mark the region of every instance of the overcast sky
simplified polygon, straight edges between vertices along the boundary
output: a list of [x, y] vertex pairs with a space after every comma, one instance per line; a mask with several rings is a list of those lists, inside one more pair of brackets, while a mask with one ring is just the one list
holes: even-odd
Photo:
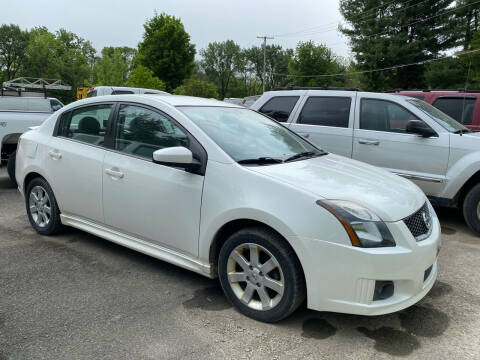
[[341, 36], [336, 29], [342, 18], [339, 12], [338, 0], [162, 0], [81, 0], [75, 1], [67, 0], [1, 0], [0, 23], [13, 23], [25, 28], [44, 25], [52, 32], [62, 27], [89, 40], [98, 51], [105, 46], [125, 46], [136, 47], [143, 34], [143, 24], [147, 18], [152, 17], [155, 11], [168, 13], [181, 19], [198, 52], [210, 42], [231, 39], [244, 47], [262, 43], [256, 36], [262, 35], [284, 35], [268, 41], [287, 47], [295, 47], [298, 41], [312, 40], [330, 46], [337, 55], [350, 56], [345, 37]]

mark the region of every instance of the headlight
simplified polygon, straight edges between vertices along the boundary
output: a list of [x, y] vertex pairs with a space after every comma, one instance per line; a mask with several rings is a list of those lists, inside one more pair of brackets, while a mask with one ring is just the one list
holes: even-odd
[[316, 203], [330, 212], [341, 222], [350, 238], [353, 246], [369, 248], [376, 247], [392, 247], [396, 246], [394, 239], [384, 222], [378, 216], [368, 209], [352, 202], [341, 200], [318, 200]]

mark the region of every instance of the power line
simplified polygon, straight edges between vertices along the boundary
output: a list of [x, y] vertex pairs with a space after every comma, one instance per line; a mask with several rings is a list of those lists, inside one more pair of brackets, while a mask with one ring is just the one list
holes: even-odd
[[[453, 9], [448, 10], [436, 15], [407, 24], [403, 25], [398, 25], [398, 27], [406, 27], [420, 23], [443, 15], [459, 9], [474, 5], [480, 3], [480, 1], [475, 1], [477, 2], [470, 3], [462, 6], [451, 8]], [[365, 35], [364, 38], [371, 38], [380, 35], [385, 35], [391, 32], [393, 30], [388, 30], [386, 31], [377, 33], [369, 35]], [[325, 46], [330, 47], [342, 44], [342, 45], [346, 43], [342, 42], [335, 42], [337, 43], [328, 44], [324, 44]]]
[[[320, 25], [302, 30], [297, 31], [289, 33], [279, 34], [273, 36], [280, 37], [298, 37], [296, 36], [289, 36], [291, 35], [301, 34], [297, 36], [307, 36], [319, 33], [327, 32], [336, 30], [338, 27], [324, 29], [322, 28], [328, 25], [335, 24], [338, 22], [334, 21], [336, 22], [331, 22]], [[368, 18], [372, 16], [376, 16], [375, 12], [370, 14], [364, 14], [382, 7], [386, 8], [396, 2], [396, 0], [392, 1], [392, 2], [372, 8], [363, 12], [363, 16], [360, 17], [361, 23], [371, 20], [366, 18]], [[416, 6], [424, 2], [430, 0], [424, 0], [419, 3], [413, 4], [406, 7], [398, 9], [398, 11], [402, 11], [414, 6]], [[405, 4], [409, 3], [414, 0], [408, 0]], [[308, 31], [310, 33], [304, 33]], [[362, 20], [366, 19], [368, 20]]]
[[[315, 78], [330, 77], [343, 76], [356, 75], [360, 74], [378, 72], [411, 66], [424, 64], [435, 61], [441, 60], [452, 57], [456, 54], [453, 55], [445, 56], [439, 58], [431, 59], [426, 60], [413, 63], [397, 65], [394, 66], [369, 70], [352, 72], [348, 72], [333, 74], [309, 75], [297, 75], [276, 73], [272, 73], [272, 75], [289, 77], [300, 78]], [[462, 56], [469, 54], [480, 52], [480, 48], [475, 50], [465, 51], [457, 55]]]

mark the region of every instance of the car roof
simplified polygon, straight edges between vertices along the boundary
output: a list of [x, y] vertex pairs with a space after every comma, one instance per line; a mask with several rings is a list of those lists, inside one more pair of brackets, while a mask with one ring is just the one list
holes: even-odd
[[[143, 98], [156, 99], [166, 103], [173, 106], [193, 106], [228, 107], [243, 108], [243, 107], [231, 103], [227, 103], [214, 99], [209, 99], [198, 97], [179, 95], [166, 95], [158, 94], [160, 95], [152, 94], [139, 94], [135, 96]], [[127, 95], [115, 95], [118, 96], [129, 96]]]

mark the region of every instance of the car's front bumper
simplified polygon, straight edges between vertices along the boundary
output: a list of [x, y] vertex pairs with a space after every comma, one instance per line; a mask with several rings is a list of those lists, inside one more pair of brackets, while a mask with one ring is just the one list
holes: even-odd
[[[320, 311], [328, 311], [366, 315], [378, 315], [394, 312], [405, 308], [417, 302], [425, 296], [434, 284], [437, 276], [437, 256], [441, 245], [439, 220], [433, 215], [432, 230], [430, 236], [424, 240], [417, 242], [402, 220], [387, 224], [397, 243], [397, 247], [372, 248], [368, 249], [332, 243], [316, 239], [300, 238], [290, 239], [301, 243], [304, 250], [299, 256], [304, 269], [307, 284], [308, 302], [308, 308]], [[394, 285], [394, 294], [383, 300], [374, 300], [375, 281], [392, 281]], [[425, 271], [431, 267], [431, 269], [425, 278]]]

